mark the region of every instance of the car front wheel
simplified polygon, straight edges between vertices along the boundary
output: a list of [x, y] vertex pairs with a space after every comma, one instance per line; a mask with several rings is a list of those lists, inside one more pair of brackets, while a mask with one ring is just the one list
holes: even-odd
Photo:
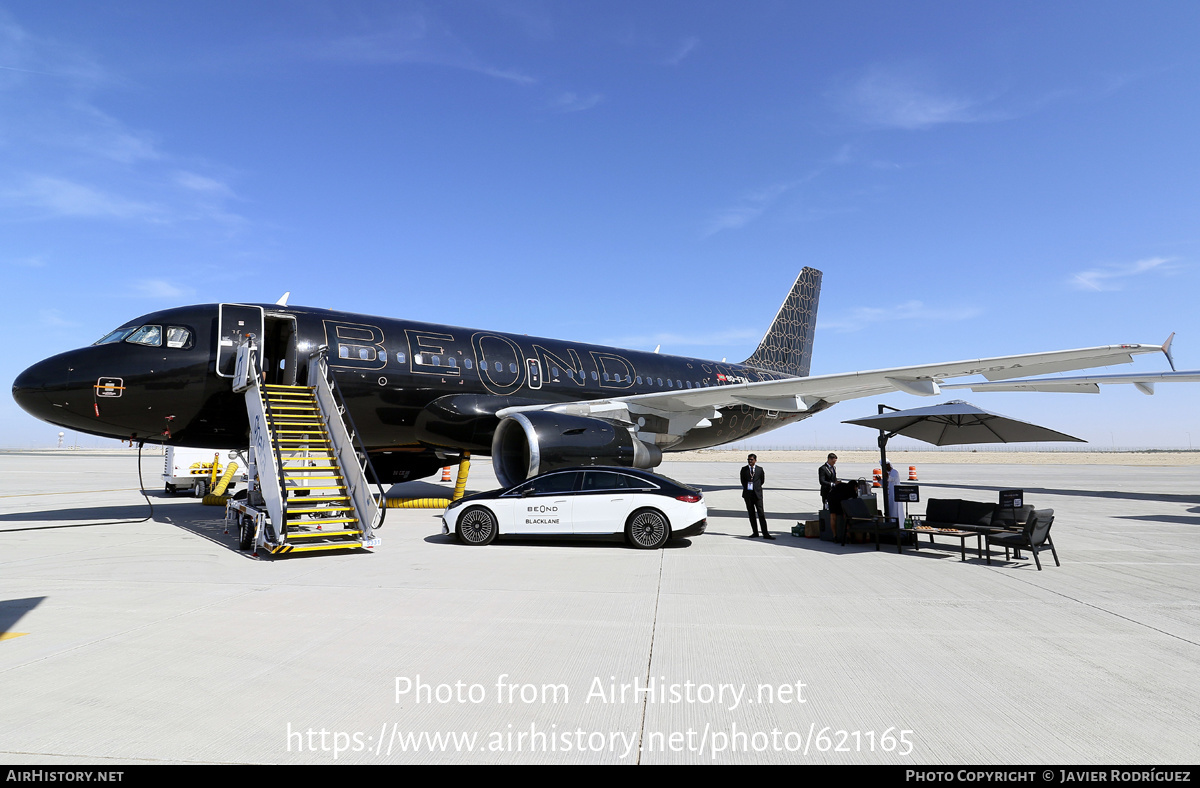
[[473, 507], [463, 512], [458, 519], [456, 526], [456, 535], [460, 542], [467, 545], [482, 546], [491, 543], [495, 538], [498, 532], [498, 524], [494, 514], [487, 509], [480, 507]]
[[626, 537], [630, 544], [641, 549], [657, 549], [664, 546], [670, 535], [670, 527], [667, 518], [659, 511], [652, 509], [642, 509], [633, 513], [626, 526]]

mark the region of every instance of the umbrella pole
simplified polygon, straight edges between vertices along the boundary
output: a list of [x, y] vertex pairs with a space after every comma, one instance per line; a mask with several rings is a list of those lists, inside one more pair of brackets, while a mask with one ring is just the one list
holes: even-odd
[[[882, 515], [886, 524], [889, 510], [888, 502], [890, 475], [887, 471], [886, 446], [889, 438], [898, 432], [889, 433], [881, 427], [879, 431], [878, 444], [880, 449], [881, 463], [880, 468], [883, 499]], [[887, 410], [899, 412], [900, 409], [879, 403], [878, 408], [878, 414], [881, 415]]]
[[[883, 495], [883, 502], [882, 513], [886, 522], [888, 507], [889, 477], [891, 475], [887, 472], [886, 447], [888, 439], [888, 435], [884, 429], [880, 429], [879, 432], [878, 444], [880, 449], [881, 461], [880, 469], [881, 473], [881, 480]], [[880, 404], [878, 406], [878, 412], [881, 416], [887, 406]]]

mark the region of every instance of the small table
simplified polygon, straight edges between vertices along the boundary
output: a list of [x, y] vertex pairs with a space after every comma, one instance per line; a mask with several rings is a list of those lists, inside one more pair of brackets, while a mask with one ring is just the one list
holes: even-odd
[[979, 532], [949, 528], [938, 528], [921, 525], [916, 525], [909, 529], [918, 536], [915, 540], [915, 547], [919, 550], [919, 534], [928, 534], [930, 543], [934, 544], [934, 535], [940, 536], [955, 537], [960, 539], [961, 553], [961, 561], [966, 562], [966, 550], [965, 543], [967, 538], [976, 536], [978, 557], [982, 559], [982, 540], [983, 534]]

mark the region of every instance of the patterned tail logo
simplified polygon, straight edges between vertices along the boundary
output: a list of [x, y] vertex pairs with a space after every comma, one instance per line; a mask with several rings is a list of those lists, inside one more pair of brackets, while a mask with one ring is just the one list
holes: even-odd
[[798, 276], [790, 292], [756, 351], [743, 363], [749, 366], [799, 377], [805, 377], [809, 374], [822, 272], [805, 266]]

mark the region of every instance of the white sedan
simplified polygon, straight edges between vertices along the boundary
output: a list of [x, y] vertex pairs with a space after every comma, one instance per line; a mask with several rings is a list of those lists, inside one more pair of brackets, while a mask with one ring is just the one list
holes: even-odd
[[581, 467], [549, 472], [508, 488], [472, 495], [451, 503], [442, 518], [444, 534], [453, 531], [464, 545], [485, 545], [502, 535], [589, 535], [624, 534], [628, 543], [638, 548], [653, 549], [663, 547], [668, 539], [700, 535], [706, 528], [707, 509], [700, 490], [648, 471], [619, 467]]

